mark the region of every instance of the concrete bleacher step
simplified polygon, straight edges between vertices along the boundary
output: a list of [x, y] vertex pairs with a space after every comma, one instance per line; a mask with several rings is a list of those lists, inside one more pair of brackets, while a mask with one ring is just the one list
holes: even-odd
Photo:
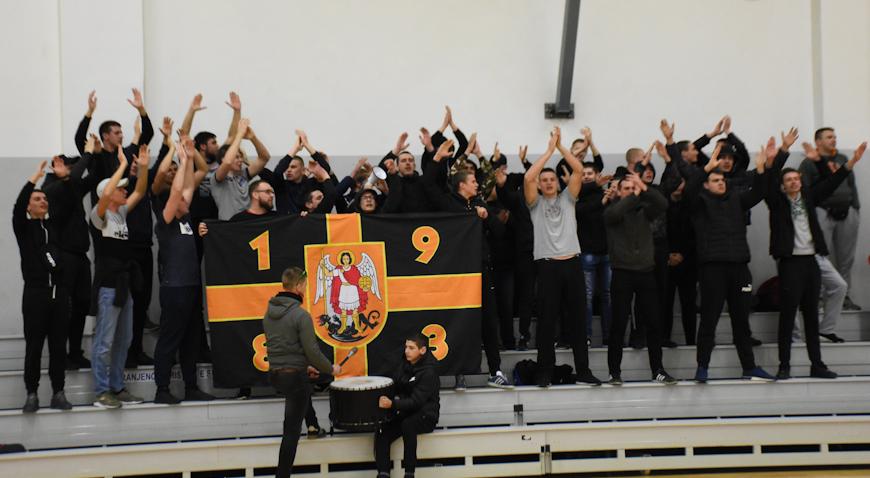
[[[835, 380], [799, 379], [770, 383], [735, 380], [715, 380], [705, 385], [684, 382], [673, 386], [649, 383], [628, 383], [621, 387], [568, 385], [547, 388], [519, 387], [510, 390], [488, 389], [471, 389], [465, 392], [443, 391], [441, 397], [441, 417], [438, 427], [445, 428], [656, 419], [768, 416], [830, 415], [862, 413], [867, 411], [866, 398], [870, 392], [870, 377], [849, 377]], [[27, 415], [14, 411], [0, 411], [0, 443], [21, 443], [29, 449], [38, 449], [270, 436], [281, 435], [283, 411], [283, 399], [253, 399], [245, 401], [225, 400], [183, 403], [175, 406], [147, 404], [126, 406], [118, 410], [105, 410], [87, 406], [64, 412], [49, 410]], [[314, 397], [314, 405], [323, 426], [328, 423], [329, 396], [321, 394]], [[515, 413], [521, 407], [522, 415]]]
[[[842, 344], [823, 344], [822, 355], [828, 366], [841, 375], [870, 375], [870, 342], [847, 342]], [[674, 349], [664, 349], [663, 361], [668, 373], [679, 379], [690, 379], [694, 376], [696, 365], [696, 349], [692, 346], [681, 346]], [[721, 345], [714, 349], [709, 370], [710, 377], [715, 379], [736, 378], [741, 375], [742, 369], [733, 345]], [[90, 405], [94, 399], [92, 374], [90, 369], [67, 372], [65, 389], [68, 400], [75, 405]], [[22, 407], [25, 394], [23, 372], [19, 371], [0, 372], [0, 409], [16, 409]], [[647, 350], [625, 348], [622, 365], [622, 376], [625, 381], [647, 381], [651, 379]], [[156, 390], [153, 374], [153, 367], [141, 367], [135, 370], [130, 369], [125, 372], [125, 382], [129, 390], [148, 401], [152, 401]], [[236, 395], [237, 389], [216, 389], [213, 385], [211, 365], [199, 364], [197, 371], [199, 388], [222, 398], [230, 398]], [[754, 349], [757, 364], [775, 375], [779, 363], [777, 345], [765, 344]], [[792, 354], [792, 374], [797, 377], [809, 375], [810, 364], [804, 344], [794, 344]], [[606, 380], [608, 376], [607, 359], [607, 348], [591, 348], [589, 354], [591, 370], [599, 379]], [[510, 376], [518, 361], [528, 359], [535, 360], [537, 351], [501, 351], [502, 370]], [[40, 403], [47, 407], [52, 393], [47, 371], [43, 371], [40, 383]], [[183, 396], [184, 387], [179, 367], [174, 367], [170, 389], [179, 397]], [[557, 363], [573, 365], [573, 353], [569, 350], [558, 350], [556, 354]], [[467, 376], [467, 383], [473, 387], [486, 387], [486, 374]], [[270, 387], [254, 388], [254, 396], [273, 395], [274, 391]], [[453, 387], [453, 377], [442, 377], [442, 388]], [[482, 359], [481, 371], [487, 370], [485, 355]]]

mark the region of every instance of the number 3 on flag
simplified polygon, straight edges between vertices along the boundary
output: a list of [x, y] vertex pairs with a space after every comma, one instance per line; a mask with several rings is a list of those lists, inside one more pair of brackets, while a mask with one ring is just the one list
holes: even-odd
[[449, 347], [446, 341], [447, 339], [447, 333], [443, 326], [439, 324], [429, 324], [422, 329], [422, 333], [429, 338], [429, 348], [434, 357], [439, 361], [444, 359], [449, 354]]

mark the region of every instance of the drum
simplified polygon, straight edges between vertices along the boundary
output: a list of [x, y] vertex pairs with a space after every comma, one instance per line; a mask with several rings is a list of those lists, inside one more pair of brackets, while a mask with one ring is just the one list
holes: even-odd
[[389, 410], [381, 409], [378, 405], [379, 397], [386, 396], [392, 399], [394, 391], [393, 380], [387, 377], [373, 376], [362, 376], [338, 380], [330, 383], [330, 419], [334, 428], [350, 431], [374, 431], [378, 423], [384, 421], [389, 414]]

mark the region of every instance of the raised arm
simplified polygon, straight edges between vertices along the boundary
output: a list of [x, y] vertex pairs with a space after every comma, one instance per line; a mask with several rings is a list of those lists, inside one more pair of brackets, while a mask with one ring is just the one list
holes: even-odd
[[188, 135], [183, 142], [188, 157], [193, 159], [192, 170], [192, 174], [190, 177], [191, 182], [193, 185], [190, 191], [190, 196], [185, 196], [189, 205], [192, 199], [193, 190], [199, 187], [201, 183], [207, 175], [209, 171], [208, 165], [205, 159], [196, 148], [191, 138]]
[[[171, 185], [169, 196], [163, 209], [162, 216], [164, 223], [169, 224], [178, 216], [183, 200], [183, 191], [188, 169], [189, 159], [183, 146], [179, 150], [179, 166]], [[171, 162], [171, 156], [163, 160], [160, 167], [165, 163]]]
[[813, 187], [808, 188], [814, 199], [817, 204], [826, 199], [831, 195], [842, 182], [846, 180], [855, 166], [861, 159], [867, 148], [867, 142], [864, 142], [856, 148], [852, 157], [844, 165], [844, 167], [840, 168], [832, 175], [820, 181]]
[[101, 219], [105, 219], [105, 213], [109, 205], [110, 199], [122, 177], [127, 167], [128, 163], [126, 156], [123, 151], [123, 148], [118, 148], [117, 152], [118, 156], [119, 166], [111, 176], [109, 181], [103, 191], [103, 193], [99, 198], [97, 206], [97, 214]]
[[557, 135], [558, 138], [556, 147], [563, 156], [570, 167], [572, 171], [567, 182], [567, 189], [574, 199], [578, 199], [582, 185], [582, 181], [583, 167], [581, 163], [571, 151], [562, 144], [561, 139], [561, 132], [559, 131]]
[[205, 109], [206, 107], [202, 106], [202, 94], [197, 94], [193, 98], [184, 118], [179, 132], [184, 135], [190, 135], [195, 114], [200, 111]]
[[225, 153], [220, 165], [215, 172], [215, 181], [222, 182], [230, 171], [233, 163], [239, 153], [241, 142], [247, 131], [250, 121], [246, 118], [239, 120], [239, 125], [236, 131], [235, 136], [232, 142]]
[[77, 129], [75, 135], [75, 145], [80, 154], [83, 154], [86, 142], [88, 129], [97, 105], [97, 98], [94, 89], [88, 94], [88, 106], [86, 112]]
[[139, 149], [139, 153], [135, 160], [138, 169], [137, 174], [137, 179], [134, 191], [129, 196], [127, 200], [127, 206], [128, 212], [133, 210], [147, 193], [148, 173], [148, 168], [150, 160], [150, 152], [147, 143], [141, 145]]
[[768, 190], [768, 180], [766, 175], [765, 166], [767, 159], [767, 155], [764, 146], [756, 156], [756, 173], [753, 179], [753, 183], [750, 189], [740, 193], [740, 199], [742, 210], [749, 210], [764, 199]]
[[548, 147], [544, 154], [538, 158], [535, 162], [524, 174], [523, 189], [524, 198], [527, 206], [531, 207], [537, 202], [538, 196], [538, 177], [555, 151], [559, 139], [558, 134], [558, 129], [554, 129], [550, 136]]
[[232, 91], [229, 94], [229, 100], [225, 103], [233, 110], [233, 114], [229, 128], [227, 137], [223, 144], [227, 145], [232, 143], [237, 134], [237, 130], [241, 116], [241, 104], [239, 96], [236, 92]]
[[132, 89], [133, 98], [126, 101], [137, 110], [141, 119], [141, 134], [138, 140], [133, 142], [132, 145], [137, 145], [148, 144], [153, 139], [154, 133], [153, 126], [145, 108], [141, 92], [136, 88]]
[[270, 154], [267, 148], [259, 139], [256, 135], [253, 129], [249, 126], [246, 133], [245, 138], [251, 142], [254, 146], [257, 154], [257, 159], [250, 164], [249, 169], [249, 174], [251, 177], [255, 176], [261, 172], [268, 162], [270, 158]]
[[[160, 130], [163, 136], [163, 146], [160, 152], [166, 151], [166, 155], [158, 153], [158, 167], [151, 188], [151, 192], [156, 195], [161, 194], [165, 188], [164, 179], [170, 168], [175, 151], [175, 143], [171, 137], [173, 122], [170, 117], [164, 117]], [[182, 134], [182, 130], [179, 130], [179, 134]]]

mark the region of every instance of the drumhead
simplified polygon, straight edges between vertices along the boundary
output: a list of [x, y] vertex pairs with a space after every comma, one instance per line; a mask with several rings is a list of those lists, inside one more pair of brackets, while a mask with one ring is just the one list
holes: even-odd
[[373, 390], [385, 388], [393, 384], [393, 380], [387, 377], [375, 376], [362, 376], [358, 377], [352, 377], [333, 381], [330, 385], [330, 388], [334, 390], [351, 391], [356, 391]]

